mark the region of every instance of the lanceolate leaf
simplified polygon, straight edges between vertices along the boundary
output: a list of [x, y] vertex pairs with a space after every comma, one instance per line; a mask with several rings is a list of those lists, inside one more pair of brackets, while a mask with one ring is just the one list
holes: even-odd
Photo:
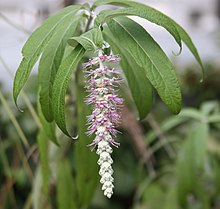
[[66, 45], [67, 40], [73, 35], [77, 27], [79, 22], [79, 18], [74, 15], [73, 15], [63, 19], [60, 23], [60, 27], [48, 43], [48, 44], [41, 57], [39, 65], [39, 85], [41, 86], [40, 97], [40, 102], [42, 107], [42, 111], [45, 117], [48, 121], [52, 121], [53, 119], [51, 99], [52, 93], [52, 87], [56, 73], [58, 69], [62, 59]]
[[[158, 20], [156, 20], [151, 21], [149, 18], [148, 20], [152, 22], [157, 24], [157, 23], [153, 21], [161, 21], [157, 19], [159, 18], [158, 17], [166, 16], [166, 18], [165, 18], [169, 23], [170, 24], [174, 26], [178, 32], [179, 36], [181, 39], [187, 46], [201, 67], [203, 74], [203, 78], [204, 76], [204, 68], [197, 50], [191, 39], [185, 30], [177, 23], [169, 17], [154, 9], [144, 4], [137, 2], [126, 0], [99, 0], [95, 2], [94, 7], [99, 6], [105, 4], [110, 4], [124, 6], [130, 7], [141, 8], [141, 10], [145, 10], [147, 13], [150, 9], [151, 12], [157, 16], [153, 17]], [[166, 25], [158, 24], [165, 28], [173, 35], [173, 33], [168, 29], [170, 28], [166, 28]], [[99, 21], [103, 21], [101, 16], [100, 18], [99, 16]], [[148, 18], [142, 17], [146, 19]], [[121, 11], [119, 10], [118, 10], [119, 12]], [[104, 14], [103, 14], [104, 16], [106, 15]], [[159, 12], [159, 16], [158, 14]]]
[[79, 43], [88, 51], [93, 51], [97, 50], [97, 48], [101, 47], [103, 43], [103, 39], [101, 30], [98, 28], [94, 28], [89, 31], [85, 33], [78, 37], [72, 37], [68, 42], [71, 46], [75, 47]]
[[48, 19], [33, 33], [25, 44], [22, 50], [23, 59], [22, 60], [16, 73], [14, 81], [13, 90], [13, 95], [16, 105], [17, 103], [17, 98], [21, 90], [28, 78], [31, 70], [50, 39], [51, 39], [52, 35], [56, 32], [56, 28], [60, 26], [59, 24], [63, 19], [73, 15], [76, 11], [80, 9], [81, 6], [76, 5], [74, 6], [67, 7]]
[[145, 73], [148, 79], [155, 88], [163, 101], [170, 109], [174, 113], [178, 113], [181, 108], [181, 96], [179, 84], [174, 71], [171, 63], [165, 54], [160, 47], [154, 40], [140, 25], [126, 17], [119, 17], [115, 18], [108, 22], [108, 26], [115, 38], [120, 43], [120, 47], [127, 50], [127, 51], [133, 58], [139, 66], [145, 70]]
[[174, 38], [180, 47], [180, 49], [182, 48], [181, 39], [178, 31], [173, 23], [170, 18], [165, 15], [162, 13], [150, 7], [146, 6], [144, 8], [138, 7], [133, 7], [123, 8], [115, 10], [104, 10], [101, 12], [100, 12], [95, 21], [96, 25], [101, 25], [108, 20], [118, 16], [127, 16], [129, 15], [138, 16], [142, 18], [146, 19], [152, 22], [165, 28]]
[[42, 112], [41, 105], [40, 106], [39, 96], [38, 99], [37, 103], [38, 115], [42, 126], [41, 131], [44, 131], [45, 138], [46, 137], [50, 140], [57, 145], [58, 145], [58, 142], [57, 141], [55, 131], [56, 133], [56, 127], [55, 122], [50, 122], [49, 124], [48, 120], [47, 122]]
[[144, 69], [138, 65], [137, 64], [133, 58], [126, 50], [119, 47], [120, 43], [115, 40], [115, 39], [107, 27], [104, 30], [104, 34], [106, 38], [106, 39], [110, 44], [112, 49], [115, 54], [120, 54], [121, 61], [121, 65], [127, 79], [130, 90], [135, 103], [138, 110], [140, 119], [144, 119], [151, 109], [152, 107], [153, 100], [153, 96], [152, 87], [147, 78]]
[[65, 117], [65, 112], [64, 108], [65, 104], [65, 94], [72, 74], [75, 69], [83, 56], [85, 49], [80, 45], [78, 45], [71, 53], [69, 56], [67, 56], [65, 60], [63, 60], [60, 66], [56, 75], [52, 91], [52, 102], [54, 118], [56, 122], [59, 127], [66, 135], [70, 136], [66, 128]]

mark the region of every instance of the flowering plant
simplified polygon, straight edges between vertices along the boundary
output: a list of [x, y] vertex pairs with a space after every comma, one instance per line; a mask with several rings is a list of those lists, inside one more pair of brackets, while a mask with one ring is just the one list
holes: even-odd
[[[65, 108], [65, 97], [72, 74], [76, 77], [76, 88], [80, 89], [80, 82], [77, 78], [81, 71], [83, 71], [86, 83], [85, 87], [88, 94], [85, 99], [86, 103], [92, 107], [92, 114], [87, 116], [88, 129], [87, 134], [95, 137], [89, 146], [93, 149], [97, 146], [96, 152], [99, 156], [100, 174], [102, 187], [106, 196], [110, 198], [113, 193], [112, 147], [118, 147], [119, 143], [114, 138], [118, 131], [116, 127], [120, 120], [120, 112], [123, 102], [118, 91], [121, 83], [127, 83], [141, 119], [145, 118], [152, 108], [153, 102], [153, 91], [156, 90], [162, 100], [173, 113], [178, 114], [181, 108], [181, 93], [179, 83], [172, 64], [159, 45], [141, 25], [128, 17], [137, 16], [163, 27], [171, 34], [179, 46], [181, 51], [183, 41], [203, 68], [201, 61], [195, 46], [186, 31], [169, 17], [158, 11], [146, 5], [130, 0], [98, 0], [91, 6], [87, 4], [69, 6], [50, 17], [30, 36], [22, 50], [23, 57], [14, 79], [13, 95], [16, 105], [18, 95], [26, 82], [33, 67], [41, 55], [39, 66], [39, 109], [44, 131], [50, 139], [57, 143], [54, 134], [50, 135], [52, 129], [54, 133], [54, 123], [68, 136], [72, 136], [66, 128]], [[116, 9], [109, 9], [96, 13], [96, 8], [106, 4], [120, 6]], [[82, 59], [88, 59], [84, 64], [80, 63]], [[84, 134], [79, 131], [79, 139]], [[80, 96], [75, 98], [80, 101]], [[84, 116], [78, 114], [78, 118]]]

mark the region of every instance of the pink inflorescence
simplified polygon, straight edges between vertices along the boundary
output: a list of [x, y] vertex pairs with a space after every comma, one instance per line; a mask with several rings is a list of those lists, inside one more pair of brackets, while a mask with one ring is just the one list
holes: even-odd
[[118, 132], [116, 128], [120, 120], [120, 109], [123, 103], [123, 99], [118, 96], [116, 88], [119, 86], [122, 81], [119, 76], [121, 72], [117, 69], [110, 67], [111, 64], [114, 63], [118, 64], [120, 60], [117, 55], [103, 55], [102, 51], [100, 51], [99, 56], [94, 58], [83, 64], [84, 71], [86, 79], [86, 87], [89, 94], [85, 99], [85, 102], [93, 107], [92, 115], [87, 116], [88, 123], [89, 125], [87, 133], [89, 136], [95, 133], [95, 138], [89, 146], [93, 146], [93, 150], [98, 145], [97, 153], [100, 157], [98, 163], [100, 165], [100, 169], [99, 173], [101, 177], [102, 190], [104, 190], [104, 195], [110, 198], [113, 193], [113, 170], [111, 165], [113, 161], [111, 157], [112, 149], [111, 145], [117, 147], [119, 146], [119, 143], [114, 140], [114, 138]]

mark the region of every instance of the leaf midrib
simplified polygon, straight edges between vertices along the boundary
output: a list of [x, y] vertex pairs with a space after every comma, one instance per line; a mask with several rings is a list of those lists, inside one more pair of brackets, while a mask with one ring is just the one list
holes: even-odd
[[[75, 57], [75, 58], [72, 62], [72, 63], [68, 69], [68, 73], [66, 74], [68, 74], [70, 69], [71, 69], [75, 62], [78, 58], [79, 54], [85, 49], [83, 48], [81, 48]], [[60, 98], [61, 94], [62, 96], [62, 92], [64, 84], [64, 83], [66, 80], [67, 79], [62, 79], [61, 85], [62, 84], [60, 87], [60, 90], [57, 98]], [[59, 99], [57, 104], [59, 105], [57, 106], [60, 107], [61, 101], [63, 101]], [[61, 112], [63, 112], [59, 110], [61, 109], [59, 107], [58, 109], [59, 114]]]
[[[161, 77], [166, 88], [166, 89], [170, 89], [166, 87], [168, 86], [167, 85], [161, 73], [155, 65], [154, 63], [150, 58], [150, 57], [143, 48], [136, 40], [131, 33], [127, 30], [126, 29], [122, 24], [115, 19], [113, 20], [118, 23], [130, 36], [138, 45], [143, 51], [147, 56], [150, 62], [155, 69], [157, 69], [157, 70], [160, 75], [160, 77]], [[168, 90], [168, 94], [171, 99], [172, 97], [171, 95]], [[146, 68], [144, 66], [140, 66], [142, 67]], [[137, 63], [139, 66], [141, 65]]]
[[[74, 10], [72, 11], [71, 11], [67, 14], [65, 15], [61, 18], [59, 20], [51, 29], [48, 33], [46, 37], [43, 39], [42, 40], [38, 46], [39, 47], [36, 47], [34, 51], [31, 56], [31, 57], [28, 58], [29, 62], [28, 60], [28, 65], [29, 63], [36, 54], [37, 50], [41, 47], [44, 42], [48, 37], [56, 28], [62, 20], [73, 13], [77, 12]], [[22, 56], [27, 59], [25, 55]], [[25, 52], [22, 53], [25, 54]]]

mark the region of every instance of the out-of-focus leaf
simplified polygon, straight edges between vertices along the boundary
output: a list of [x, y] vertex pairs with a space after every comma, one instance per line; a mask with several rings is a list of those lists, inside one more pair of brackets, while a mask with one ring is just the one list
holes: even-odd
[[51, 209], [50, 204], [47, 203], [49, 203], [47, 197], [42, 191], [43, 184], [41, 167], [38, 167], [37, 171], [36, 169], [35, 177], [33, 182], [32, 201], [33, 209], [37, 209], [42, 208], [47, 209]]
[[220, 121], [220, 115], [212, 115], [208, 117], [208, 122], [211, 123], [219, 123]]
[[57, 167], [57, 199], [58, 209], [76, 209], [76, 204], [74, 190], [74, 184], [71, 172], [71, 166], [68, 160], [61, 160], [63, 161], [59, 161]]
[[42, 179], [42, 187], [44, 195], [49, 199], [49, 186], [51, 173], [50, 171], [48, 155], [48, 139], [43, 129], [40, 129], [38, 135], [37, 139], [38, 143], [39, 152], [40, 158], [41, 171]]
[[196, 191], [196, 187], [198, 184], [199, 178], [200, 177], [196, 175], [199, 175], [201, 171], [204, 167], [207, 148], [208, 132], [208, 125], [205, 123], [198, 123], [190, 131], [183, 148], [182, 151], [179, 156], [177, 163], [177, 187], [178, 199], [181, 204], [181, 205], [186, 206], [187, 202], [187, 195], [191, 193]]
[[194, 119], [200, 121], [202, 121], [204, 116], [196, 109], [192, 108], [186, 108], [182, 110], [178, 117], [185, 117]]
[[204, 102], [201, 107], [201, 111], [205, 114], [203, 115], [209, 115], [218, 105], [219, 104], [215, 101], [211, 101], [207, 102]]
[[[177, 126], [183, 123], [184, 123], [189, 120], [188, 118], [180, 117], [179, 118], [179, 114], [178, 116], [171, 117], [164, 121], [160, 126], [160, 128], [163, 133], [167, 132]], [[152, 143], [158, 136], [156, 132], [152, 130], [153, 131], [151, 131], [146, 135], [146, 139], [148, 143]]]
[[175, 73], [172, 64], [158, 44], [154, 40], [141, 26], [132, 20], [128, 18], [124, 17], [119, 17], [113, 19], [107, 23], [107, 25], [122, 49], [126, 49], [129, 54], [136, 62], [139, 66], [145, 70], [145, 74], [152, 85], [157, 91], [163, 101], [173, 113], [178, 114], [181, 108], [181, 98], [180, 87]]
[[67, 90], [68, 84], [71, 78], [72, 73], [76, 70], [78, 64], [82, 58], [85, 51], [85, 49], [80, 45], [79, 45], [75, 48], [74, 48], [70, 55], [64, 60], [62, 62], [59, 68], [55, 78], [53, 87], [52, 92], [52, 103], [54, 118], [57, 124], [62, 131], [68, 136], [70, 136], [70, 135], [67, 130], [66, 126], [65, 117], [65, 95]]
[[61, 21], [69, 16], [72, 16], [76, 11], [80, 9], [81, 6], [77, 5], [73, 5], [75, 6], [70, 6], [65, 8], [49, 18], [37, 29], [33, 32], [33, 33], [29, 38], [22, 49], [22, 52], [23, 58], [16, 73], [14, 80], [13, 89], [13, 97], [16, 104], [17, 104], [17, 98], [21, 90], [26, 82], [33, 67], [42, 52], [53, 35], [56, 31], [57, 27], [58, 29]]
[[86, 116], [91, 114], [91, 110], [84, 102], [85, 94], [81, 76], [78, 74], [77, 81], [77, 108], [77, 126], [79, 138], [74, 147], [74, 157], [76, 173], [76, 186], [78, 198], [79, 205], [77, 206], [80, 208], [86, 208], [89, 204], [93, 196], [97, 186], [98, 182], [98, 167], [97, 162], [98, 158], [95, 152], [91, 152], [87, 146], [87, 145], [91, 143], [92, 139], [88, 137], [85, 133], [87, 130], [86, 123]]
[[127, 79], [130, 91], [131, 91], [134, 101], [138, 110], [140, 119], [141, 119], [145, 118], [147, 114], [148, 114], [152, 107], [153, 99], [153, 90], [151, 85], [146, 77], [144, 69], [137, 65], [135, 61], [132, 56], [128, 53], [126, 53], [126, 49], [122, 49], [119, 47], [120, 43], [115, 40], [113, 35], [111, 33], [108, 28], [104, 28], [104, 34], [106, 38], [106, 39], [110, 44], [112, 49], [115, 54], [119, 54], [121, 59], [121, 65]]
[[86, 51], [95, 51], [102, 46], [103, 42], [103, 39], [101, 30], [98, 28], [94, 28], [89, 31], [85, 33], [78, 37], [73, 37], [68, 40], [68, 43], [72, 46], [74, 47], [80, 44], [83, 46]]

